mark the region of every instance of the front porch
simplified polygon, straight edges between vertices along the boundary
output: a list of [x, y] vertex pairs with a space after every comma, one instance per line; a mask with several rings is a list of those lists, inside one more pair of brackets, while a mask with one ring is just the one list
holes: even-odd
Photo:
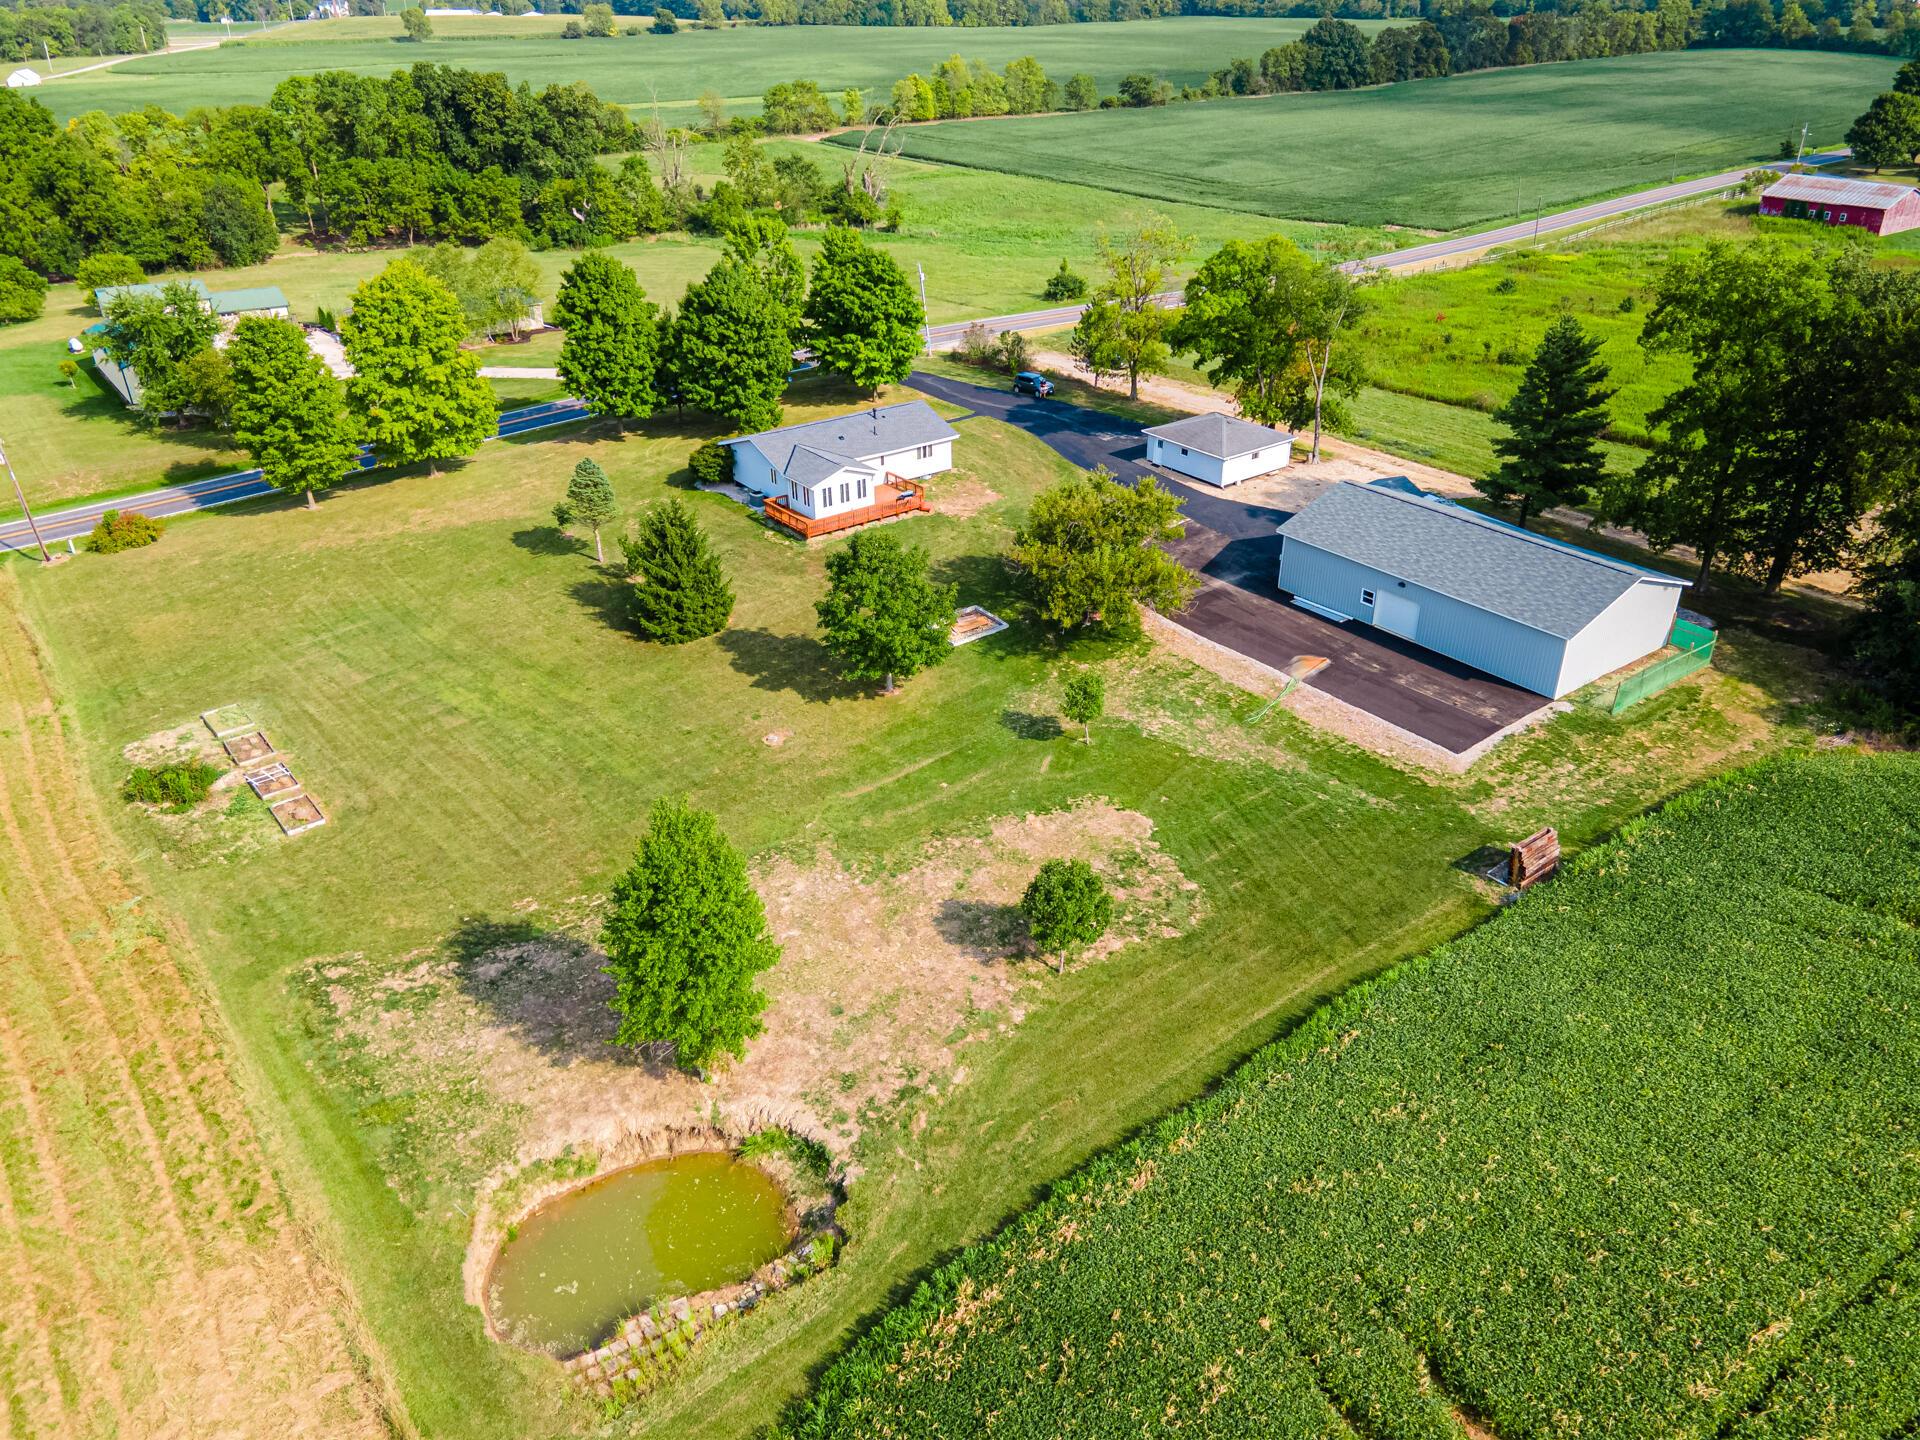
[[875, 486], [873, 503], [863, 507], [838, 512], [819, 518], [809, 517], [771, 495], [764, 500], [764, 510], [767, 518], [807, 540], [910, 514], [931, 511], [923, 485], [894, 478]]

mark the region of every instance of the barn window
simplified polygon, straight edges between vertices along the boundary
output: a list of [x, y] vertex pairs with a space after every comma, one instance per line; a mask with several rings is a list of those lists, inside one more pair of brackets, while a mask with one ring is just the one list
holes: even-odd
[[1372, 589], [1362, 589], [1361, 594], [1361, 599], [1363, 605], [1372, 606], [1376, 603], [1376, 592]]
[[1847, 220], [1847, 212], [1843, 210], [1839, 212], [1837, 218], [1840, 223], [1845, 223]]

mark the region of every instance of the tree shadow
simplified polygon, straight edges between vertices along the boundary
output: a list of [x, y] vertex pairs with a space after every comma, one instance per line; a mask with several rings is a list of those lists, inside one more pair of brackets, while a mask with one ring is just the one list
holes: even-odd
[[588, 542], [554, 525], [531, 527], [517, 531], [511, 537], [512, 544], [531, 554], [546, 556], [576, 555], [588, 548]]
[[535, 1050], [558, 1065], [588, 1059], [653, 1069], [665, 1069], [639, 1052], [614, 1045], [619, 1019], [609, 1005], [615, 993], [614, 982], [600, 970], [606, 957], [597, 947], [521, 918], [504, 919], [471, 915], [462, 917], [444, 944], [461, 988], [482, 1010]]
[[632, 587], [626, 580], [609, 576], [602, 571], [575, 582], [568, 587], [568, 594], [581, 608], [610, 628], [638, 635], [632, 620], [631, 598]]
[[933, 922], [936, 932], [950, 945], [981, 964], [999, 963], [1022, 953], [1028, 945], [1027, 923], [1015, 905], [950, 897], [937, 908]]
[[718, 639], [734, 670], [748, 677], [753, 688], [777, 692], [791, 692], [810, 702], [850, 698], [870, 693], [869, 687], [842, 677], [834, 669], [834, 661], [820, 640], [810, 635], [777, 635], [765, 629], [728, 629]]
[[1051, 715], [1040, 715], [1009, 708], [1002, 711], [1000, 718], [1000, 725], [1018, 738], [1027, 740], [1048, 741], [1059, 739], [1065, 732], [1058, 718]]

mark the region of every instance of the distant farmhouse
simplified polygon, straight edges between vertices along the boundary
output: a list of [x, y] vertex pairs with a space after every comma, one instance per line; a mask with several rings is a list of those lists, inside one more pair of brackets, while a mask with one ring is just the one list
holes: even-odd
[[[197, 278], [184, 282], [200, 299], [201, 308], [222, 318], [224, 332], [230, 332], [234, 323], [246, 316], [290, 318], [290, 307], [282, 291], [276, 285], [214, 292]], [[92, 360], [102, 379], [130, 406], [138, 405], [141, 388], [134, 370], [117, 362], [105, 348], [106, 321], [89, 326], [85, 333], [92, 343]], [[132, 295], [163, 296], [165, 287], [154, 282], [133, 285], [102, 287], [96, 292], [96, 304], [104, 316], [118, 297]], [[215, 344], [224, 344], [225, 333]]]
[[1145, 430], [1148, 462], [1223, 488], [1282, 468], [1289, 464], [1293, 435], [1221, 413], [1197, 414]]
[[1336, 621], [1358, 620], [1542, 695], [1558, 698], [1666, 645], [1686, 581], [1539, 536], [1420, 491], [1401, 478], [1366, 484], [1343, 481], [1283, 523], [1278, 583], [1301, 607]]
[[721, 442], [733, 450], [735, 483], [765, 500], [766, 516], [807, 539], [930, 508], [918, 480], [952, 469], [952, 446], [959, 434], [922, 400], [913, 400], [843, 416], [756, 433]]
[[1763, 190], [1759, 209], [1763, 215], [1812, 220], [1834, 226], [1854, 226], [1883, 236], [1920, 226], [1920, 190], [1906, 186], [1811, 174], [1788, 174]]

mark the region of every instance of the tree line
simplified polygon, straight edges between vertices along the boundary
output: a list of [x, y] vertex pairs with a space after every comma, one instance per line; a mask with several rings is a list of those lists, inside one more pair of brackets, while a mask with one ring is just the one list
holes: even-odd
[[13, 62], [25, 60], [74, 56], [140, 54], [165, 49], [167, 9], [151, 0], [128, 0], [115, 4], [37, 4], [14, 0], [0, 0], [0, 61]]

